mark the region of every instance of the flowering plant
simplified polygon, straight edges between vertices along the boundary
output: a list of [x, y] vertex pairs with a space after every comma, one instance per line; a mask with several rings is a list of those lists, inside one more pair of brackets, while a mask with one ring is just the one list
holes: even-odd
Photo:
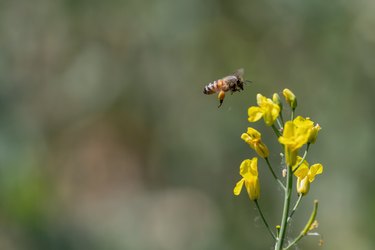
[[[284, 152], [281, 153], [283, 159], [282, 162], [283, 167], [279, 169], [282, 174], [282, 179], [280, 179], [274, 170], [269, 159], [269, 150], [261, 138], [261, 133], [253, 128], [249, 127], [246, 133], [241, 134], [241, 139], [245, 141], [256, 153], [259, 157], [263, 158], [274, 179], [277, 181], [283, 191], [284, 197], [284, 202], [280, 225], [276, 225], [276, 229], [272, 230], [263, 214], [258, 202], [260, 195], [260, 181], [258, 177], [258, 158], [247, 159], [242, 162], [240, 166], [240, 174], [242, 178], [235, 186], [233, 191], [235, 195], [239, 195], [244, 184], [250, 200], [254, 202], [267, 229], [275, 242], [274, 250], [289, 249], [312, 230], [317, 227], [317, 221], [315, 220], [318, 208], [318, 201], [314, 200], [313, 210], [310, 217], [302, 231], [291, 242], [285, 242], [287, 232], [287, 228], [293, 215], [297, 209], [303, 197], [307, 195], [310, 189], [310, 185], [314, 180], [317, 175], [323, 173], [323, 168], [322, 164], [313, 164], [311, 167], [306, 160], [310, 146], [315, 143], [321, 127], [313, 122], [310, 118], [305, 118], [301, 116], [294, 117], [297, 104], [297, 99], [293, 92], [288, 89], [284, 89], [283, 93], [286, 102], [290, 108], [290, 119], [284, 122], [283, 115], [283, 106], [279, 95], [275, 93], [272, 99], [266, 97], [260, 94], [257, 95], [257, 102], [258, 106], [253, 106], [248, 109], [248, 118], [249, 122], [255, 122], [259, 120], [263, 117], [265, 124], [273, 129], [279, 143], [283, 146]], [[293, 208], [291, 209], [293, 182], [293, 174], [296, 178], [296, 191], [298, 197]], [[303, 156], [299, 156], [299, 152], [304, 147], [304, 152]]]

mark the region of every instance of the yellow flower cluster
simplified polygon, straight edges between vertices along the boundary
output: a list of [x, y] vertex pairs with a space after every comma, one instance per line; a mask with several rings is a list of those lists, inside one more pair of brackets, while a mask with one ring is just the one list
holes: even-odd
[[[270, 153], [269, 149], [262, 140], [262, 134], [256, 129], [249, 127], [246, 132], [241, 134], [241, 139], [245, 141], [255, 152], [260, 157], [264, 159], [271, 173], [280, 186], [284, 191], [284, 203], [281, 223], [275, 234], [267, 222], [261, 210], [258, 200], [260, 196], [260, 186], [258, 174], [258, 158], [247, 159], [242, 162], [240, 166], [240, 174], [242, 178], [236, 184], [233, 191], [234, 195], [239, 195], [244, 185], [245, 185], [249, 198], [254, 202], [266, 227], [275, 241], [275, 250], [288, 249], [298, 242], [310, 230], [315, 219], [318, 207], [318, 202], [314, 201], [314, 208], [309, 220], [300, 235], [287, 246], [285, 246], [284, 241], [287, 237], [287, 227], [290, 220], [297, 208], [303, 196], [307, 195], [310, 189], [310, 185], [318, 175], [323, 173], [323, 167], [321, 163], [310, 165], [305, 159], [308, 153], [310, 145], [315, 143], [321, 127], [313, 122], [310, 118], [301, 116], [293, 117], [297, 106], [297, 99], [293, 92], [288, 89], [284, 89], [282, 93], [290, 109], [290, 119], [284, 123], [283, 112], [283, 105], [279, 95], [277, 93], [273, 94], [272, 99], [266, 97], [260, 94], [256, 97], [258, 106], [253, 106], [248, 109], [248, 122], [255, 122], [263, 118], [265, 124], [271, 127], [277, 137], [277, 141], [283, 146], [285, 166], [282, 170], [284, 181], [281, 180], [272, 168], [269, 157]], [[290, 209], [293, 184], [293, 174], [296, 178], [296, 190], [299, 196], [293, 209]], [[302, 147], [306, 148], [303, 157], [298, 155], [299, 151]]]
[[[314, 180], [315, 175], [323, 173], [323, 166], [320, 164], [313, 164], [310, 168], [307, 162], [298, 155], [299, 150], [305, 145], [309, 145], [315, 143], [318, 133], [321, 129], [320, 124], [315, 124], [311, 119], [299, 116], [294, 119], [286, 122], [282, 129], [282, 134], [279, 132], [278, 142], [284, 145], [285, 155], [285, 162], [287, 166], [293, 167], [294, 174], [297, 178], [297, 192], [304, 195], [309, 191], [310, 183]], [[282, 104], [279, 96], [276, 92], [271, 99], [257, 93], [257, 102], [258, 106], [253, 106], [248, 109], [248, 121], [255, 122], [259, 120], [263, 117], [264, 121], [267, 126], [274, 126], [275, 122], [278, 118], [282, 109]], [[260, 193], [257, 166], [257, 158], [254, 157], [252, 160], [247, 159], [241, 163], [240, 170], [240, 174], [243, 178], [239, 181], [234, 189], [234, 194], [238, 196], [244, 183], [251, 199], [254, 200], [258, 199]], [[249, 127], [246, 133], [241, 134], [241, 139], [245, 141], [260, 157], [265, 158], [268, 164], [269, 149], [262, 141], [260, 132], [253, 128]], [[286, 102], [290, 107], [294, 111], [297, 106], [297, 99], [293, 92], [288, 89], [284, 89], [283, 93]]]

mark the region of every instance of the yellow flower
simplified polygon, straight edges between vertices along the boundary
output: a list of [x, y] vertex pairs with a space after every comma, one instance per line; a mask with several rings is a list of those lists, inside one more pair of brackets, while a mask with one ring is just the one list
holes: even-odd
[[262, 116], [264, 120], [266, 124], [266, 125], [271, 126], [277, 118], [279, 114], [280, 110], [280, 109], [279, 105], [275, 104], [271, 99], [265, 97], [260, 94], [257, 94], [257, 103], [259, 107], [253, 106], [248, 109], [248, 111], [249, 119], [248, 117], [249, 122], [255, 122], [262, 118]]
[[[297, 183], [296, 187], [299, 194], [306, 195], [308, 192], [310, 188], [310, 183], [314, 181], [316, 175], [323, 173], [323, 166], [320, 164], [315, 164], [310, 167], [306, 160], [304, 160], [297, 170], [295, 170], [294, 174], [297, 178]], [[294, 169], [300, 161], [301, 162], [302, 158], [298, 156], [296, 166], [295, 164]]]
[[286, 88], [286, 89], [283, 90], [283, 94], [286, 100], [286, 101], [293, 110], [297, 107], [297, 101], [296, 97], [293, 92]]
[[279, 141], [280, 143], [285, 145], [285, 156], [287, 166], [291, 166], [295, 165], [298, 152], [298, 151], [307, 141], [309, 137], [309, 133], [307, 129], [299, 127], [293, 122], [292, 121], [288, 121], [287, 123], [286, 121], [284, 128], [283, 135], [279, 137]]
[[250, 160], [251, 159], [247, 159], [242, 162], [240, 166], [240, 174], [243, 178], [239, 181], [237, 183], [233, 191], [235, 195], [239, 195], [242, 189], [244, 183], [247, 190], [248, 195], [251, 200], [256, 200], [259, 198], [260, 194], [260, 186], [258, 177], [257, 162], [257, 158], [255, 157]]
[[308, 143], [310, 143], [314, 144], [316, 140], [318, 133], [321, 129], [320, 125], [318, 124], [315, 125], [315, 126], [311, 128], [311, 132], [308, 140]]
[[260, 157], [264, 158], [268, 157], [269, 153], [269, 151], [267, 147], [261, 140], [261, 136], [260, 132], [259, 132], [253, 128], [248, 127], [247, 133], [243, 133], [241, 136], [241, 140], [242, 139], [252, 148], [253, 148]]
[[318, 133], [321, 129], [320, 125], [318, 124], [317, 123], [314, 127], [314, 122], [309, 119], [311, 118], [304, 118], [300, 116], [297, 116], [293, 121], [297, 126], [308, 130], [309, 136], [307, 142], [308, 143], [315, 143]]
[[291, 166], [295, 165], [297, 155], [299, 150], [304, 144], [309, 143], [314, 143], [316, 139], [318, 132], [320, 129], [319, 125], [314, 126], [314, 122], [308, 118], [304, 118], [299, 116], [292, 121], [287, 121], [284, 127], [283, 135], [279, 137], [279, 142], [285, 145], [285, 156], [287, 165]]

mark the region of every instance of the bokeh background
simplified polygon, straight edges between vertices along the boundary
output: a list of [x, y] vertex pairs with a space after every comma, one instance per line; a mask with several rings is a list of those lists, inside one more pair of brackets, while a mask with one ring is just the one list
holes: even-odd
[[[244, 193], [238, 197], [233, 196], [232, 189], [240, 177], [238, 173], [240, 161], [255, 155], [239, 137], [248, 127], [247, 108], [254, 104], [257, 92], [269, 96], [287, 87], [297, 95], [299, 104], [297, 114], [309, 116], [323, 128], [308, 157], [310, 163], [321, 162], [325, 168], [324, 175], [318, 176], [296, 216], [289, 233], [297, 236], [310, 213], [313, 199], [320, 200], [318, 236], [304, 238], [296, 249], [318, 249], [321, 236], [324, 241], [323, 249], [374, 249], [375, 241], [374, 153], [375, 91], [375, 2], [368, 0], [352, 1], [296, 0], [236, 1], [183, 1], [161, 0], [154, 1], [118, 0], [101, 1], [75, 0], [2, 0], [0, 7], [0, 248], [9, 250], [36, 249], [72, 249], [187, 250], [272, 249], [272, 241], [264, 227], [254, 206]], [[245, 78], [254, 81], [242, 92], [226, 97], [223, 107], [218, 110], [216, 97], [202, 95], [204, 85], [241, 67], [245, 68]], [[279, 224], [282, 204], [282, 193], [268, 173], [264, 162], [260, 162], [262, 196], [259, 202], [272, 225]], [[271, 131], [260, 122], [253, 125], [263, 133], [264, 140], [271, 149], [271, 161], [276, 166], [280, 163], [279, 148]]]

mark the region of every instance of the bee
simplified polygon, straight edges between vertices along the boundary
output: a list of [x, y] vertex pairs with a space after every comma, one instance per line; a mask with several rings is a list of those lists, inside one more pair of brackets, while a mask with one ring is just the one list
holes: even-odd
[[225, 96], [225, 92], [231, 91], [231, 95], [235, 92], [239, 92], [244, 89], [244, 83], [248, 82], [252, 82], [251, 81], [245, 80], [243, 79], [244, 69], [242, 68], [237, 70], [231, 75], [227, 76], [223, 78], [210, 83], [205, 86], [203, 90], [203, 93], [207, 95], [218, 93], [219, 104], [218, 108], [220, 108], [224, 100]]

